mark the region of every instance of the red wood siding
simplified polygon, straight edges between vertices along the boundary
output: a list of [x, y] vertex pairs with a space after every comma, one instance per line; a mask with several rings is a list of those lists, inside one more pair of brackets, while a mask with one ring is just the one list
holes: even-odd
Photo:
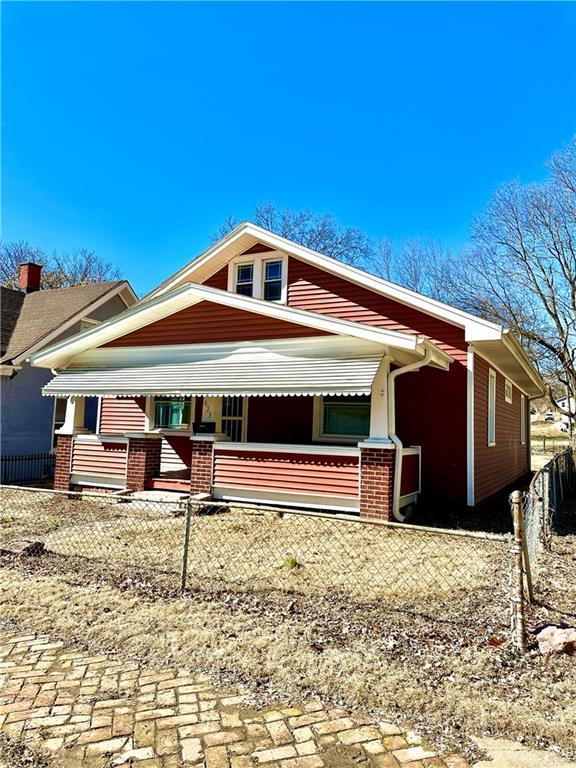
[[202, 302], [103, 345], [105, 347], [184, 344], [271, 339], [325, 335], [329, 334], [300, 325], [208, 302]]
[[126, 468], [127, 446], [123, 443], [82, 442], [75, 440], [73, 445], [72, 458], [72, 473], [96, 476], [122, 478], [126, 478]]
[[313, 417], [313, 397], [306, 396], [300, 397], [288, 397], [250, 397], [248, 401], [248, 421], [247, 438], [248, 442], [270, 442], [300, 444], [307, 444], [312, 442]]
[[101, 398], [99, 434], [123, 434], [127, 432], [140, 432], [144, 430], [145, 426], [145, 398], [141, 397], [137, 398]]
[[526, 397], [526, 444], [520, 443], [521, 392], [513, 385], [512, 403], [506, 403], [504, 393], [504, 377], [496, 370], [496, 445], [488, 447], [488, 385], [490, 364], [478, 355], [474, 354], [474, 435], [475, 469], [474, 476], [476, 504], [485, 499], [530, 471], [530, 448], [529, 444], [530, 424], [529, 419], [530, 405]]
[[400, 487], [400, 494], [401, 496], [417, 492], [419, 489], [420, 456], [416, 454], [410, 454], [402, 457], [402, 469]]
[[217, 272], [212, 275], [204, 281], [204, 284], [208, 286], [223, 290], [227, 290], [228, 286], [228, 268], [229, 267], [225, 266]]
[[180, 471], [184, 469], [190, 469], [191, 463], [191, 442], [189, 436], [174, 436], [170, 435], [163, 438], [161, 452], [161, 472], [169, 472]]
[[253, 451], [228, 451], [220, 450], [216, 447], [214, 457], [214, 485], [280, 492], [294, 492], [311, 495], [322, 495], [354, 497], [358, 495], [358, 458], [351, 456], [310, 455]]
[[467, 347], [462, 329], [393, 300], [382, 296], [337, 276], [331, 274], [294, 258], [290, 258], [288, 269], [288, 304], [294, 307], [383, 328], [422, 335], [435, 341], [440, 347], [465, 363]]
[[447, 498], [461, 503], [466, 503], [466, 377], [467, 345], [463, 329], [433, 317], [291, 257], [288, 270], [288, 302], [291, 306], [388, 329], [417, 334], [430, 339], [456, 359], [448, 372], [427, 368], [419, 372], [400, 376], [396, 381], [397, 403], [397, 433], [405, 445], [421, 445], [424, 458], [422, 469], [422, 490], [425, 495]]

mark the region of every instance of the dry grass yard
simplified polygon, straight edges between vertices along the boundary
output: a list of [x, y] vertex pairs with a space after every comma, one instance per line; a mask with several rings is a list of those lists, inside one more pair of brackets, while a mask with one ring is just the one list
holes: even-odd
[[[206, 675], [218, 686], [246, 691], [255, 707], [311, 698], [417, 727], [438, 750], [475, 752], [469, 736], [497, 735], [541, 747], [556, 746], [569, 756], [576, 757], [576, 662], [567, 656], [545, 660], [535, 652], [521, 658], [509, 648], [508, 580], [492, 581], [493, 569], [502, 568], [491, 548], [483, 555], [484, 542], [469, 540], [480, 553], [481, 569], [474, 566], [468, 587], [447, 592], [422, 585], [421, 592], [408, 590], [403, 599], [383, 581], [376, 581], [373, 592], [352, 584], [374, 559], [386, 556], [379, 539], [369, 547], [356, 526], [345, 526], [358, 562], [339, 560], [334, 540], [310, 530], [298, 533], [317, 537], [294, 550], [294, 532], [284, 524], [294, 518], [261, 517], [246, 513], [194, 518], [199, 533], [191, 547], [190, 570], [195, 575], [185, 596], [179, 594], [175, 572], [159, 572], [149, 554], [133, 560], [134, 540], [114, 508], [106, 502], [91, 521], [92, 529], [105, 531], [110, 549], [98, 551], [98, 557], [72, 557], [56, 551], [39, 557], [3, 556], [0, 582], [1, 622], [20, 630], [41, 632], [94, 653], [103, 652], [156, 667], [189, 666]], [[545, 557], [538, 594], [542, 604], [529, 615], [530, 631], [543, 622], [576, 622], [576, 542], [572, 515], [567, 515], [552, 554]], [[44, 530], [47, 544], [67, 527], [70, 510], [47, 507], [37, 519], [37, 511], [3, 504], [2, 527], [21, 537], [33, 530]], [[405, 538], [393, 570], [409, 565], [421, 579], [423, 558], [451, 558], [458, 569], [467, 567], [452, 545], [457, 537], [444, 537], [453, 550], [423, 551], [416, 538]], [[180, 540], [184, 518], [158, 518], [142, 511], [139, 517], [140, 532], [159, 522], [165, 535], [177, 525]], [[321, 556], [334, 564], [328, 569], [323, 590], [308, 590], [306, 581], [316, 584]], [[164, 545], [161, 562], [176, 567], [170, 546]], [[256, 526], [260, 558], [249, 556]], [[200, 573], [199, 563], [210, 563], [205, 576]], [[230, 564], [229, 546], [236, 547]], [[234, 568], [242, 576], [234, 581]]]
[[[323, 517], [240, 509], [224, 512], [216, 506], [213, 513], [191, 516], [188, 552], [188, 572], [190, 583], [243, 586], [253, 589], [289, 589], [304, 593], [338, 591], [358, 599], [374, 600], [382, 597], [446, 595], [478, 588], [490, 588], [504, 578], [508, 565], [508, 550], [506, 541], [443, 534], [339, 521]], [[48, 550], [61, 556], [91, 558], [109, 564], [129, 563], [176, 574], [181, 571], [185, 523], [177, 502], [166, 504], [94, 498], [80, 499], [3, 489], [0, 540], [31, 539], [43, 541]]]

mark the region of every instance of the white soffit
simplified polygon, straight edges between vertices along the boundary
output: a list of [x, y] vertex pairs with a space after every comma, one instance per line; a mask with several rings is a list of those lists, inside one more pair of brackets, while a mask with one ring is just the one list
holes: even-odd
[[31, 357], [32, 364], [42, 367], [53, 368], [60, 367], [76, 356], [91, 348], [97, 347], [200, 302], [206, 301], [269, 317], [333, 334], [345, 335], [407, 350], [415, 351], [421, 340], [415, 335], [380, 328], [294, 308], [281, 304], [239, 295], [211, 287], [192, 283], [186, 283], [172, 291], [136, 305], [119, 316], [106, 321], [95, 327], [56, 344]]
[[473, 345], [474, 350], [501, 372], [506, 378], [515, 383], [517, 387], [530, 397], [539, 397], [545, 394], [545, 385], [541, 378], [528, 362], [523, 361], [524, 352], [518, 344], [513, 342], [508, 347], [508, 339], [514, 338], [506, 335], [506, 341], [489, 341], [477, 342]]

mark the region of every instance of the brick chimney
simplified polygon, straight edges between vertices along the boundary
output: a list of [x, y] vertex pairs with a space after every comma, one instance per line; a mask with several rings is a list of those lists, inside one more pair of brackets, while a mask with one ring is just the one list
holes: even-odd
[[27, 262], [19, 265], [19, 287], [28, 293], [40, 290], [42, 265], [31, 262]]

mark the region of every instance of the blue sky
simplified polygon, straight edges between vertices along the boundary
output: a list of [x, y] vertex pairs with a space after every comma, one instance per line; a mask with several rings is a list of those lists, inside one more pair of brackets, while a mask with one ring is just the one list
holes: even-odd
[[259, 201], [332, 213], [345, 225], [358, 226], [375, 238], [389, 236], [396, 242], [417, 234], [456, 247], [465, 242], [471, 218], [481, 210], [496, 185], [514, 177], [526, 182], [543, 178], [545, 158], [569, 140], [576, 127], [576, 5], [569, 3], [136, 3], [2, 3], [3, 238], [24, 239], [47, 250], [86, 247], [117, 263], [139, 293], [144, 293], [209, 244], [209, 237], [228, 213], [247, 219]]

